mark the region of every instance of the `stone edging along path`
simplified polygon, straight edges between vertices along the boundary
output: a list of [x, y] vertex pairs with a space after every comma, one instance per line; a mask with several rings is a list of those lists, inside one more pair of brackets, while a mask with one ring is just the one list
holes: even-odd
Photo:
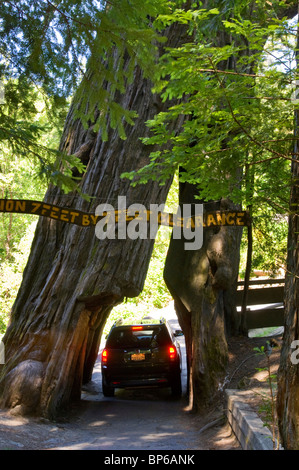
[[[257, 414], [245, 400], [248, 395], [249, 391], [243, 391], [227, 389], [225, 392], [227, 400], [227, 419], [243, 450], [274, 450], [272, 435], [270, 431], [264, 424]], [[281, 447], [280, 450], [284, 450]]]

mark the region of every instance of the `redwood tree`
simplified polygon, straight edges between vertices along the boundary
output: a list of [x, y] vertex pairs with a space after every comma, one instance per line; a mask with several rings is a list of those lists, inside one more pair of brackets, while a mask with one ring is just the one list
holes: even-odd
[[[277, 406], [279, 426], [282, 443], [285, 449], [292, 450], [299, 450], [299, 368], [298, 364], [299, 328], [299, 190], [298, 186], [299, 176], [299, 164], [298, 159], [292, 163], [292, 186], [290, 202], [289, 228], [288, 245], [288, 260], [285, 281], [285, 296], [284, 300], [285, 318], [283, 341], [281, 353], [280, 365], [278, 373], [278, 387]], [[296, 143], [296, 154], [298, 157], [298, 147]]]
[[[237, 209], [240, 204], [265, 204], [267, 199], [262, 199], [266, 189], [268, 199], [270, 189], [258, 185], [269, 164], [275, 168], [276, 160], [282, 157], [290, 158], [288, 145], [277, 131], [277, 119], [265, 131], [260, 122], [271, 120], [273, 116], [262, 102], [263, 91], [270, 87], [267, 73], [263, 74], [259, 68], [264, 62], [264, 47], [266, 42], [279, 25], [277, 18], [286, 15], [294, 16], [294, 7], [271, 4], [268, 9], [255, 2], [203, 2], [208, 11], [180, 14], [189, 23], [194, 35], [193, 43], [171, 50], [161, 63], [161, 87], [163, 98], [171, 96], [183, 97], [182, 102], [169, 110], [166, 115], [162, 113], [150, 124], [154, 135], [147, 143], [171, 142], [171, 150], [152, 153], [151, 165], [141, 170], [138, 175], [142, 180], [152, 173], [161, 181], [171, 173], [174, 163], [180, 168], [180, 204], [204, 203], [206, 211], [221, 209]], [[186, 338], [189, 377], [190, 407], [197, 409], [211, 400], [219, 388], [223, 386], [228, 355], [227, 337], [232, 334], [243, 332], [245, 325], [241, 322], [234, 305], [234, 296], [239, 269], [239, 253], [241, 233], [238, 228], [224, 227], [204, 228], [203, 248], [193, 251], [185, 251], [184, 246], [185, 240], [171, 239], [164, 275], [166, 283], [174, 299], [178, 316]], [[181, 113], [186, 117], [181, 133], [175, 134], [168, 127], [170, 121]], [[274, 206], [278, 187], [278, 182], [271, 194]], [[254, 177], [256, 167], [261, 177]], [[269, 140], [264, 144], [265, 132]], [[253, 192], [252, 181], [257, 185]], [[274, 81], [279, 80], [274, 72]]]
[[[80, 398], [82, 383], [90, 380], [104, 324], [112, 308], [125, 298], [137, 296], [142, 290], [153, 246], [154, 239], [108, 239], [100, 240], [96, 237], [94, 227], [82, 227], [46, 218], [40, 218], [33, 242], [31, 252], [20, 289], [12, 311], [10, 324], [4, 338], [6, 363], [1, 372], [0, 378], [1, 406], [12, 408], [22, 414], [35, 413], [52, 418], [73, 400]], [[80, 186], [83, 193], [91, 196], [90, 202], [74, 193], [65, 194], [55, 186], [49, 187], [45, 197], [45, 202], [94, 213], [98, 204], [107, 202], [116, 206], [118, 196], [126, 196], [127, 206], [135, 202], [141, 203], [148, 208], [150, 203], [160, 204], [165, 201], [171, 181], [162, 186], [151, 181], [144, 186], [133, 188], [128, 180], [121, 179], [121, 173], [128, 171], [134, 171], [147, 163], [151, 148], [146, 147], [139, 138], [148, 134], [145, 122], [169, 104], [161, 102], [158, 95], [152, 94], [152, 81], [144, 78], [140, 68], [136, 67], [132, 81], [122, 93], [115, 91], [113, 95], [114, 102], [124, 109], [138, 113], [134, 126], [124, 123], [126, 139], [121, 139], [117, 130], [109, 126], [107, 138], [103, 141], [101, 129], [95, 131], [99, 119], [103, 122], [102, 110], [95, 111], [94, 121], [89, 121], [87, 129], [77, 114], [78, 102], [83, 96], [81, 89], [79, 98], [75, 96], [67, 118], [61, 141], [60, 150], [81, 158], [87, 167]], [[184, 40], [185, 26], [174, 25], [167, 30], [168, 45], [177, 46]], [[116, 47], [114, 60], [117, 67], [119, 55]], [[106, 83], [105, 88], [109, 90], [110, 84]]]
[[[103, 326], [112, 308], [126, 297], [136, 296], [142, 289], [154, 240], [98, 240], [92, 228], [77, 226], [42, 218], [38, 225], [30, 256], [19, 293], [13, 309], [11, 322], [4, 339], [7, 361], [0, 375], [1, 405], [17, 409], [22, 413], [35, 412], [51, 417], [72, 400], [80, 397], [81, 383], [90, 379]], [[152, 83], [144, 78], [139, 68], [134, 68], [134, 80], [122, 91], [113, 91], [113, 100], [120, 108], [137, 111], [138, 117], [134, 126], [125, 123], [126, 140], [121, 139], [117, 130], [109, 128], [103, 140], [105, 112], [86, 99], [89, 95], [81, 88], [71, 107], [61, 141], [61, 150], [77, 156], [88, 166], [82, 180], [81, 191], [93, 197], [90, 202], [73, 194], [65, 195], [55, 187], [50, 187], [45, 198], [46, 202], [92, 212], [99, 203], [108, 202], [115, 206], [118, 196], [126, 196], [128, 205], [135, 201], [147, 205], [165, 201], [174, 169], [173, 142], [178, 143], [181, 137], [179, 131], [183, 115], [194, 124], [185, 126], [187, 136], [178, 152], [180, 162], [191, 155], [185, 167], [188, 177], [181, 179], [180, 203], [194, 203], [196, 196], [208, 201], [209, 185], [216, 180], [201, 178], [205, 188], [194, 188], [194, 173], [198, 172], [193, 157], [199, 150], [195, 128], [206, 117], [195, 114], [205, 103], [201, 101], [203, 90], [190, 88], [181, 93], [177, 69], [173, 71], [175, 95], [186, 108], [172, 107], [167, 125], [159, 129], [162, 140], [147, 141], [147, 146], [139, 139], [150, 134], [145, 122], [152, 119], [157, 113], [169, 110], [170, 93], [163, 101], [151, 91]], [[213, 395], [224, 373], [227, 354], [226, 334], [238, 329], [233, 302], [233, 293], [238, 270], [240, 230], [223, 227], [205, 230], [203, 248], [195, 252], [183, 250], [184, 240], [172, 240], [166, 264], [165, 279], [175, 301], [180, 322], [186, 336], [189, 369], [191, 406], [196, 408]], [[218, 20], [201, 25], [207, 35], [223, 53], [222, 60], [213, 61], [209, 54], [204, 55], [209, 61], [209, 73], [203, 72], [206, 97], [209, 93], [220, 107], [199, 136], [211, 151], [223, 152], [242, 133], [241, 141], [248, 133], [231, 106], [232, 95], [226, 100], [225, 80], [220, 77], [219, 72], [233, 72], [227, 88], [228, 92], [240, 83], [236, 77], [240, 72], [251, 76], [251, 51], [247, 51], [249, 59], [238, 63], [239, 56], [232, 54], [234, 37], [222, 28], [223, 15], [219, 15]], [[177, 46], [185, 45], [190, 54], [189, 44], [185, 35], [186, 29], [179, 10], [174, 22], [166, 16], [161, 21], [171, 25], [167, 30], [168, 44], [175, 53], [170, 59], [174, 67], [181, 64], [176, 55]], [[146, 184], [133, 186], [121, 176], [145, 167], [147, 173], [153, 166], [164, 175], [164, 186], [146, 176]], [[218, 189], [234, 192], [238, 178], [229, 179], [235, 170], [235, 159], [217, 159], [220, 169], [225, 167], [225, 175]], [[225, 18], [231, 19], [234, 12], [231, 2], [215, 2], [207, 2], [207, 9], [218, 5]], [[218, 201], [207, 205], [207, 210], [233, 208], [235, 204], [220, 194]], [[78, 118], [77, 108], [79, 100], [96, 113], [91, 119]], [[150, 161], [149, 154], [153, 151], [161, 157], [161, 147], [168, 159], [168, 173], [165, 177], [163, 160]], [[250, 3], [239, 1], [237, 7], [244, 7], [249, 18], [255, 11], [255, 2]], [[188, 97], [195, 97], [196, 110], [188, 108]], [[116, 50], [112, 60], [117, 67], [119, 57]], [[194, 72], [198, 73], [198, 57], [194, 55], [195, 65]], [[216, 135], [217, 148], [208, 145]], [[105, 82], [102, 90], [111, 90], [110, 85]], [[212, 169], [219, 170], [211, 158]], [[243, 46], [247, 46], [246, 38], [241, 38]], [[163, 78], [169, 78], [167, 68]], [[218, 96], [214, 95], [218, 81]], [[240, 34], [236, 43], [240, 47]]]
[[[289, 215], [288, 249], [287, 258], [287, 268], [285, 282], [285, 296], [284, 300], [285, 316], [285, 320], [283, 342], [279, 371], [278, 372], [278, 384], [277, 407], [279, 427], [282, 443], [285, 449], [292, 450], [299, 450], [299, 369], [298, 362], [299, 330], [299, 184], [299, 169], [298, 146], [299, 122], [299, 112], [296, 108], [294, 118], [294, 133], [295, 139], [293, 160], [291, 166], [291, 185]], [[299, 35], [299, 28], [297, 31], [297, 48], [296, 52], [297, 60], [297, 73], [299, 64], [298, 57]]]
[[[239, 333], [239, 321], [234, 303], [234, 297], [239, 270], [239, 262], [240, 244], [242, 233], [241, 227], [210, 227], [203, 230], [203, 244], [201, 249], [193, 251], [184, 251], [185, 240], [172, 238], [166, 260], [164, 275], [165, 281], [174, 299], [176, 312], [185, 335], [187, 356], [189, 399], [189, 407], [194, 410], [202, 408], [212, 400], [224, 379], [228, 356], [228, 350], [227, 339], [232, 335]], [[183, 184], [180, 191], [180, 203], [199, 203], [195, 198], [195, 188], [191, 185]], [[208, 203], [204, 205], [206, 212], [217, 210], [237, 210], [238, 208], [228, 200]]]

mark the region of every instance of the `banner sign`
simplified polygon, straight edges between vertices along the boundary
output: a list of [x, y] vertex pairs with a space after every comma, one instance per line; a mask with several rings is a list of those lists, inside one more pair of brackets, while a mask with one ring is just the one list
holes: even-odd
[[203, 227], [224, 226], [250, 226], [250, 218], [248, 212], [244, 211], [218, 211], [203, 213], [203, 215], [187, 218], [179, 217], [174, 214], [159, 211], [157, 212], [151, 210], [135, 211], [135, 215], [128, 215], [126, 210], [116, 210], [112, 212], [106, 212], [99, 216], [94, 214], [58, 206], [39, 201], [8, 199], [0, 199], [0, 212], [30, 214], [47, 217], [56, 220], [84, 227], [89, 227], [96, 226], [97, 222], [108, 215], [115, 218], [116, 223], [125, 216], [126, 223], [132, 221], [133, 219], [150, 221], [153, 216], [157, 218], [158, 225], [187, 227], [192, 229], [202, 225]]

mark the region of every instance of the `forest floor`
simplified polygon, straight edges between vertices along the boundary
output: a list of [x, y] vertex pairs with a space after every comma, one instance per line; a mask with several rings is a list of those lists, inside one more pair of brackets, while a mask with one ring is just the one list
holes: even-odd
[[[104, 399], [96, 382], [85, 395], [85, 399], [59, 420], [52, 422], [38, 418], [26, 418], [15, 416], [10, 412], [0, 409], [0, 450], [53, 450], [58, 449], [75, 450], [104, 449], [137, 450], [142, 449], [171, 450], [242, 450], [225, 419], [225, 410], [226, 406], [225, 389], [248, 390], [248, 404], [266, 421], [265, 412], [260, 412], [264, 403], [269, 410], [270, 390], [268, 383], [267, 359], [265, 355], [259, 355], [254, 349], [263, 347], [270, 338], [254, 338], [238, 337], [230, 340], [229, 347], [229, 362], [226, 379], [220, 388], [218, 396], [208, 408], [198, 415], [187, 411], [187, 402], [184, 398], [178, 403], [172, 402], [163, 395], [152, 396], [130, 395], [121, 395], [115, 399]], [[270, 358], [271, 373], [276, 374], [279, 364], [280, 346], [273, 348]], [[281, 336], [274, 336], [277, 344], [281, 344]], [[146, 435], [141, 436], [141, 432], [146, 428]], [[118, 422], [121, 415], [124, 424]]]
[[[268, 337], [256, 337], [252, 338], [240, 337], [231, 339], [229, 343], [229, 365], [227, 371], [227, 375], [222, 392], [219, 399], [225, 410], [226, 404], [225, 389], [248, 391], [243, 395], [244, 399], [257, 414], [272, 433], [274, 429], [276, 437], [278, 432], [276, 422], [273, 423], [271, 409], [273, 402], [271, 398], [271, 389], [274, 397], [274, 407], [277, 388], [277, 374], [280, 362], [280, 351], [282, 343], [282, 337], [281, 328], [278, 328], [276, 334]], [[264, 353], [258, 353], [256, 349], [260, 350], [266, 347], [268, 342], [272, 347], [269, 357]], [[216, 449], [218, 445], [217, 436], [211, 435]], [[269, 376], [269, 372], [272, 377], [271, 382], [273, 386], [270, 389]]]

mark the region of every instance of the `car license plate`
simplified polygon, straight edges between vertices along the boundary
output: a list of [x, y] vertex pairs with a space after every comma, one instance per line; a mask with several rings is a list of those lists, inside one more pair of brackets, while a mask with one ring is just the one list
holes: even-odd
[[131, 356], [131, 360], [134, 361], [140, 361], [145, 360], [145, 354], [141, 353], [135, 353], [137, 354], [132, 354]]

